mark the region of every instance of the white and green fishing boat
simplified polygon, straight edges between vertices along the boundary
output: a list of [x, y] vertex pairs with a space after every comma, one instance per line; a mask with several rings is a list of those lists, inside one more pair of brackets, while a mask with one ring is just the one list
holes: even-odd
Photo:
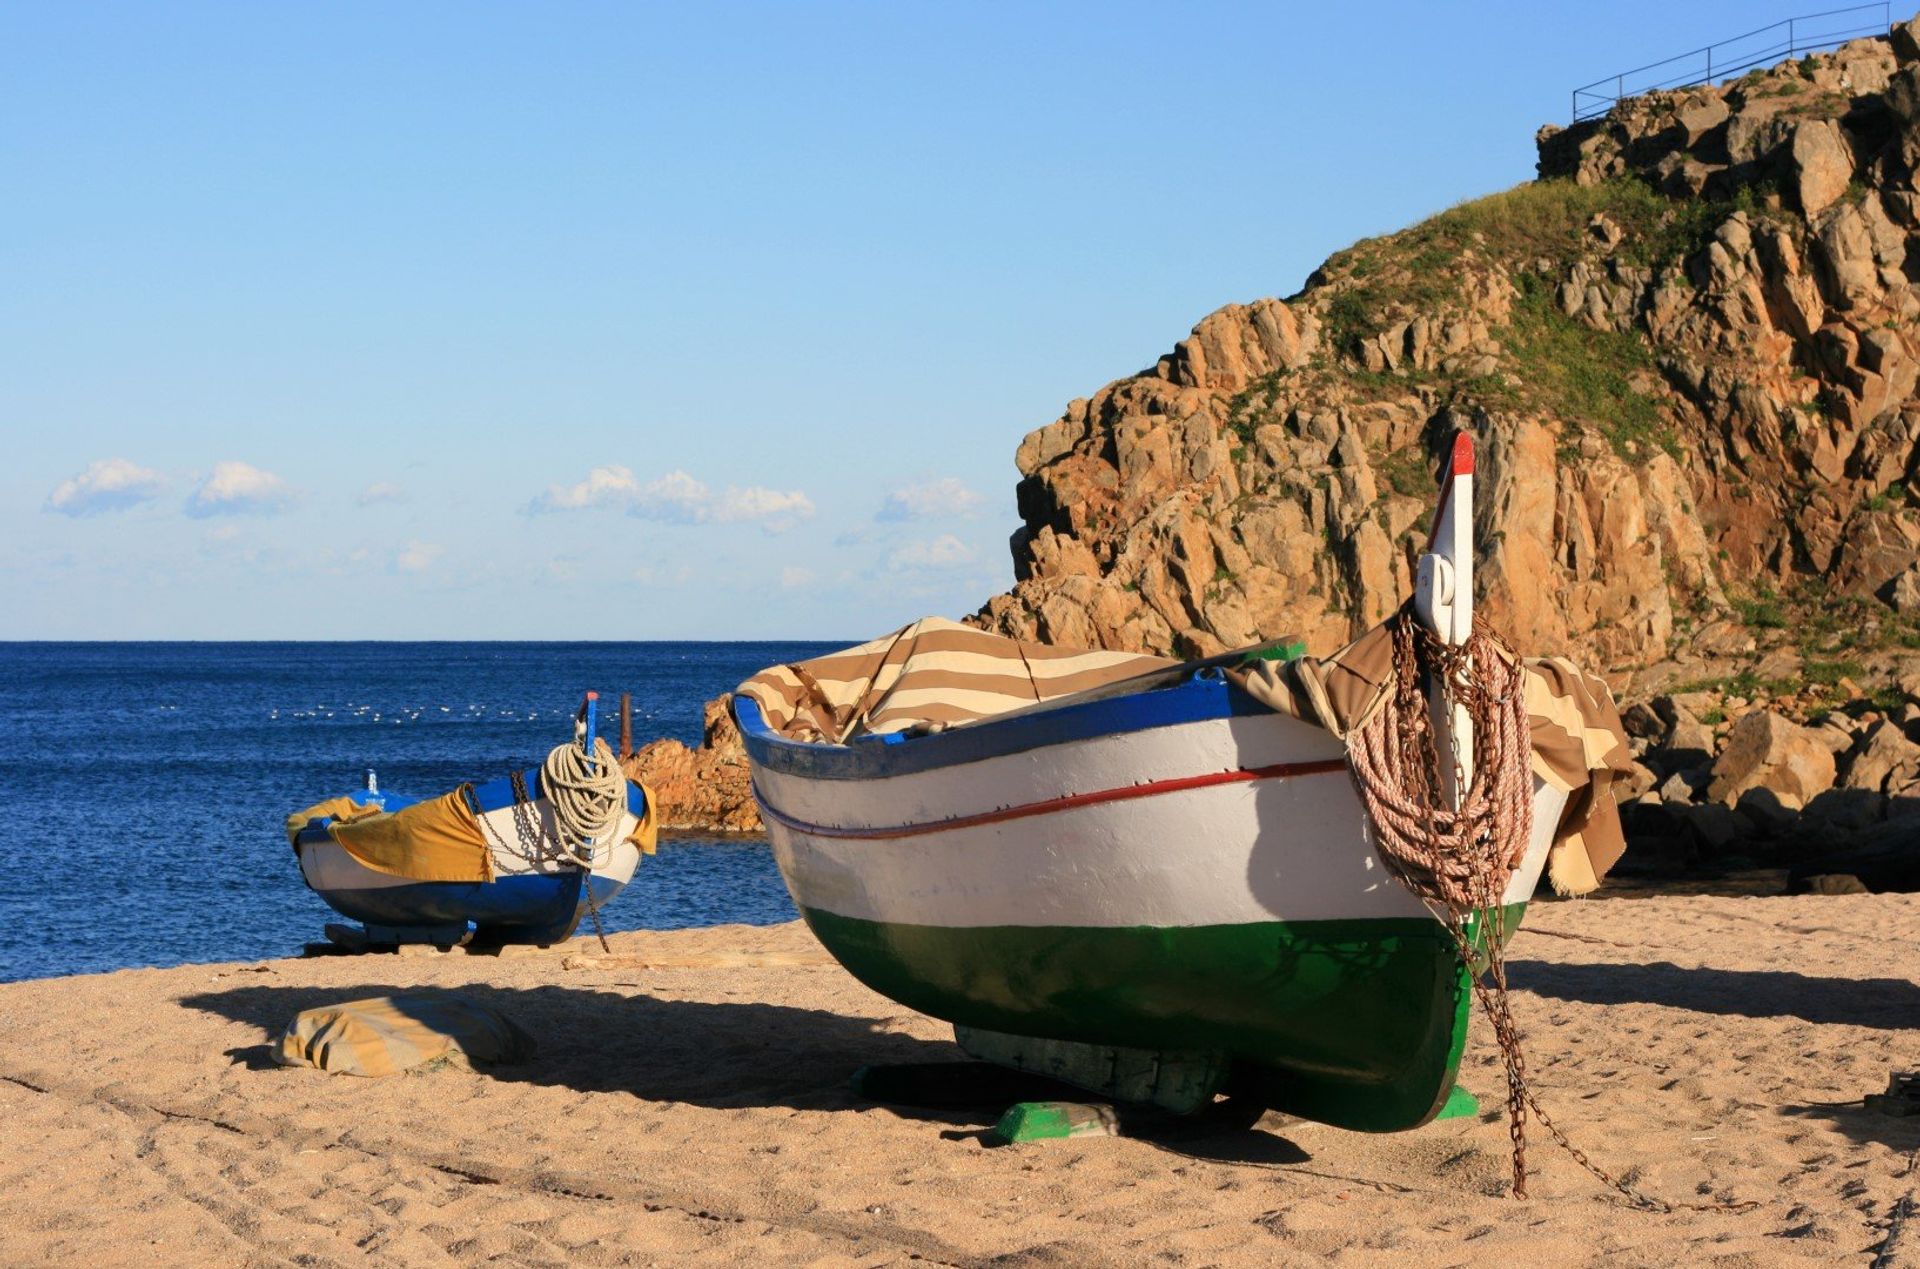
[[[862, 982], [902, 1004], [955, 1024], [961, 1045], [978, 1056], [1184, 1111], [1222, 1094], [1350, 1129], [1397, 1130], [1427, 1122], [1447, 1103], [1468, 1028], [1469, 972], [1446, 925], [1385, 868], [1347, 766], [1345, 745], [1320, 711], [1261, 698], [1246, 669], [1277, 683], [1304, 650], [1283, 642], [1197, 663], [1050, 648], [931, 620], [856, 649], [755, 676], [734, 701], [779, 868], [802, 915], [826, 948]], [[1415, 611], [1442, 639], [1461, 640], [1470, 628], [1472, 446], [1463, 436], [1448, 456], [1430, 553], [1422, 563]], [[1560, 777], [1536, 756], [1531, 839], [1503, 894], [1508, 930], [1520, 919], [1556, 843], [1568, 840], [1570, 798], [1596, 806], [1589, 780]], [[1471, 731], [1441, 728], [1469, 764]]]

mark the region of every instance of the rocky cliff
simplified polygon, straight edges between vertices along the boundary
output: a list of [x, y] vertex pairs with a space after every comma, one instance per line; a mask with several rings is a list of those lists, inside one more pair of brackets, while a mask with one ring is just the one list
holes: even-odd
[[[1725, 84], [1628, 100], [1600, 121], [1540, 132], [1540, 179], [1335, 254], [1296, 296], [1223, 307], [1149, 369], [1109, 384], [1021, 442], [1015, 589], [990, 601], [975, 620], [1005, 632], [1075, 644], [1201, 654], [1288, 633], [1323, 652], [1380, 617], [1402, 598], [1430, 502], [1432, 453], [1454, 427], [1476, 434], [1483, 476], [1478, 513], [1484, 611], [1525, 647], [1574, 653], [1625, 684], [1763, 651], [1770, 618], [1845, 611], [1847, 632], [1876, 651], [1912, 640], [1920, 607], [1920, 512], [1909, 489], [1920, 426], [1915, 167], [1920, 166], [1920, 47], [1911, 26]], [[1832, 647], [1790, 646], [1768, 678], [1834, 659]]]

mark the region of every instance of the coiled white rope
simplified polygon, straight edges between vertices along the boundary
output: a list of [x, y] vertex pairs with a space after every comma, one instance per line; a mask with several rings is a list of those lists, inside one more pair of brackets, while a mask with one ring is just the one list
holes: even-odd
[[577, 743], [556, 746], [542, 763], [541, 787], [554, 812], [558, 855], [590, 871], [601, 848], [612, 846], [626, 803], [626, 779], [607, 740], [596, 738], [594, 753], [590, 758]]

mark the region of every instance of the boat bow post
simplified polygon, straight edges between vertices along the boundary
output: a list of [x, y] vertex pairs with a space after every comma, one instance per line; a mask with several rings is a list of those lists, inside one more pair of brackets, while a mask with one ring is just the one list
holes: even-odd
[[[1452, 647], [1466, 643], [1473, 628], [1473, 587], [1472, 495], [1475, 452], [1471, 436], [1463, 432], [1454, 436], [1441, 477], [1439, 498], [1428, 549], [1417, 561], [1414, 600], [1415, 613], [1433, 634]], [[1443, 792], [1456, 809], [1472, 781], [1475, 757], [1471, 718], [1464, 705], [1450, 701], [1441, 684], [1433, 687], [1434, 733], [1450, 751], [1438, 755]]]

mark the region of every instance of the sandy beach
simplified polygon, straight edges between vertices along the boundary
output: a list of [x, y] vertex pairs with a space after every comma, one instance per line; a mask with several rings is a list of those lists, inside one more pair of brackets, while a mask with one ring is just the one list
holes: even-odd
[[[1536, 1132], [1532, 1201], [1501, 1197], [1507, 1163], [1497, 1055], [1479, 1024], [1461, 1079], [1486, 1105], [1480, 1117], [1377, 1138], [1268, 1115], [1257, 1129], [990, 1147], [981, 1133], [999, 1111], [906, 1111], [862, 1103], [846, 1087], [859, 1064], [956, 1058], [948, 1029], [869, 992], [826, 959], [800, 925], [616, 936], [613, 964], [588, 947], [508, 958], [453, 955], [332, 957], [124, 972], [0, 985], [0, 1263], [33, 1264], [896, 1264], [1461, 1264], [1493, 1257], [1529, 1263], [1726, 1264], [1870, 1263], [1897, 1227], [1884, 1264], [1920, 1263], [1920, 1232], [1892, 1219], [1900, 1200], [1920, 1189], [1920, 1122], [1829, 1106], [1884, 1087], [1889, 1070], [1920, 1066], [1920, 896], [1610, 899], [1539, 904], [1511, 949], [1517, 1000], [1543, 1102], [1597, 1159], [1662, 1198], [1756, 1201], [1744, 1214], [1636, 1211], [1604, 1191]], [[375, 1081], [279, 1067], [267, 1055], [286, 1019], [315, 1004], [416, 987], [454, 989], [506, 1011], [540, 1040], [535, 1062], [485, 1073], [444, 1067]]]

